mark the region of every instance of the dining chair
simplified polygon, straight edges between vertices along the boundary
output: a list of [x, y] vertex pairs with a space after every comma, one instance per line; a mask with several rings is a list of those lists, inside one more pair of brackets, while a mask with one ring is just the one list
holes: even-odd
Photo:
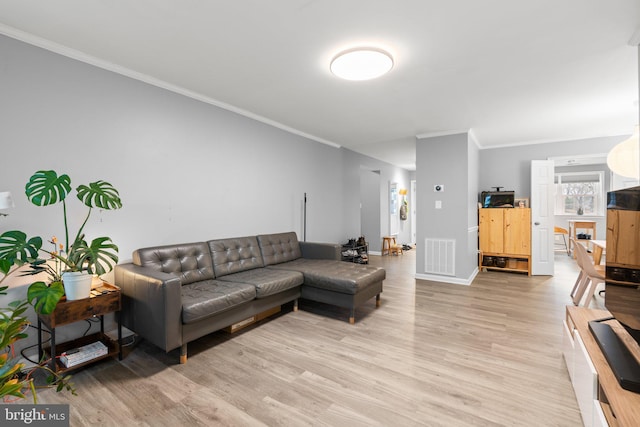
[[[570, 293], [570, 297], [572, 298], [574, 305], [579, 305], [579, 302], [582, 297], [584, 293], [584, 289], [588, 284], [589, 279], [584, 272], [582, 264], [582, 257], [576, 257], [575, 259], [577, 264], [579, 268], [579, 273], [574, 285]], [[575, 246], [578, 243], [571, 237], [572, 244]]]
[[574, 241], [576, 257], [579, 266], [581, 266], [583, 277], [581, 284], [576, 290], [573, 300], [575, 305], [579, 305], [584, 295], [584, 307], [589, 307], [593, 298], [598, 285], [605, 282], [605, 274], [602, 266], [596, 266], [584, 246]]
[[561, 227], [555, 226], [554, 227], [554, 234], [562, 236], [562, 237], [564, 244], [565, 251], [567, 252], [567, 255], [570, 255], [570, 250], [566, 239], [569, 235], [569, 231], [566, 229]]

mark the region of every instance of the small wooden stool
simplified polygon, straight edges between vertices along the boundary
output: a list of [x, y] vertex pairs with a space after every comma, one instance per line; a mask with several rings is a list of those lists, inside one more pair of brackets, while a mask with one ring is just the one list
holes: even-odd
[[390, 255], [396, 253], [394, 254], [402, 253], [402, 247], [397, 244], [395, 236], [384, 236], [383, 239], [382, 246], [381, 255], [385, 255], [385, 252]]
[[390, 250], [393, 241], [394, 244], [395, 242], [395, 238], [390, 236], [384, 236], [382, 242], [382, 246], [381, 255], [382, 255], [389, 254], [391, 253]]
[[[399, 245], [394, 243], [390, 248], [390, 254], [393, 254], [398, 255], [403, 253], [402, 245]], [[395, 239], [394, 240], [395, 242]]]

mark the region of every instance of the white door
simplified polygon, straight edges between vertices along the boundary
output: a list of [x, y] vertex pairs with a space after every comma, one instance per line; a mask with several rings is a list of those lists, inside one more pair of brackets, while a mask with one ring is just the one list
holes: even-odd
[[531, 199], [530, 203], [532, 227], [531, 244], [531, 269], [532, 275], [553, 275], [554, 271], [554, 193], [553, 189], [554, 179], [554, 160], [532, 160], [531, 165]]

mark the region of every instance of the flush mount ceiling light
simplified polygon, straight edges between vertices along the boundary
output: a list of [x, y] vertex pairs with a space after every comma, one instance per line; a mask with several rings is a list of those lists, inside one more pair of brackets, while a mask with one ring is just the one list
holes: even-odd
[[332, 73], [338, 77], [348, 80], [353, 80], [357, 81], [374, 79], [383, 75], [390, 71], [394, 64], [391, 55], [385, 51], [377, 48], [366, 47], [364, 48], [357, 48], [351, 49], [341, 52], [333, 58], [330, 67]]

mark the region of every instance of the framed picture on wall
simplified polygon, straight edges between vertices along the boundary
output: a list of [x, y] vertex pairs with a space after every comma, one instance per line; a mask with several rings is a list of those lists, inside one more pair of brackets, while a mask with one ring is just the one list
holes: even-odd
[[529, 206], [529, 199], [527, 198], [515, 198], [514, 205], [515, 208], [528, 208]]

